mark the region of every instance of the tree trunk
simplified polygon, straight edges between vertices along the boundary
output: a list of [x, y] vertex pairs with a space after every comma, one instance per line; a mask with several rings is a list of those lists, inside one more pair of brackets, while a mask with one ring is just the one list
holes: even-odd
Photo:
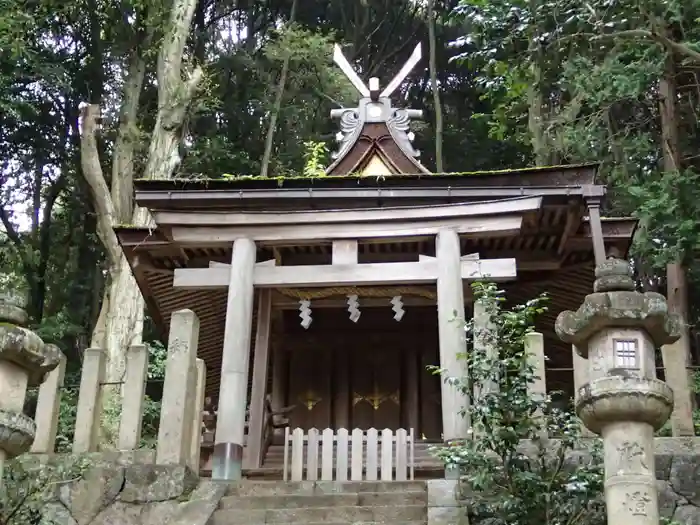
[[435, 115], [435, 145], [436, 169], [437, 173], [444, 173], [442, 146], [443, 146], [443, 119], [440, 95], [437, 76], [435, 22], [435, 15], [434, 6], [435, 0], [428, 0], [427, 13], [427, 19], [429, 38], [429, 61], [431, 89], [433, 94]]
[[540, 82], [541, 72], [538, 64], [533, 64], [531, 68], [533, 75], [533, 80], [528, 90], [528, 101], [529, 105], [528, 116], [528, 127], [530, 135], [533, 154], [536, 166], [545, 166], [549, 164], [549, 154], [545, 132], [545, 119], [543, 107], [543, 96], [541, 91]]
[[[689, 387], [693, 384], [690, 366], [690, 340], [688, 327], [687, 282], [683, 265], [684, 254], [680, 254], [677, 260], [667, 266], [667, 294], [670, 310], [680, 316], [682, 325], [681, 338], [675, 344], [662, 346], [662, 355], [665, 372], [665, 380], [674, 389], [675, 397], [674, 409], [671, 419], [673, 435], [694, 435], [692, 416], [694, 397]], [[679, 135], [679, 121], [677, 109], [676, 70], [673, 56], [669, 51], [666, 61], [664, 74], [659, 83], [659, 103], [664, 172], [669, 173], [679, 172], [682, 168]]]
[[540, 166], [550, 165], [550, 154], [545, 131], [546, 127], [545, 100], [542, 83], [542, 52], [539, 40], [539, 33], [537, 13], [540, 7], [540, 0], [530, 0], [529, 5], [530, 15], [532, 19], [529, 38], [529, 47], [528, 52], [530, 63], [530, 70], [531, 76], [528, 91], [528, 127], [535, 165]]
[[[290, 56], [288, 55], [284, 58], [281, 72], [269, 125], [267, 132], [264, 152], [261, 164], [260, 177], [268, 177], [269, 166], [271, 158], [273, 143], [278, 116], [281, 109], [288, 73], [290, 61]], [[289, 23], [293, 24], [295, 20], [298, 0], [293, 0], [290, 15]]]
[[[86, 105], [82, 112], [81, 155], [83, 174], [90, 188], [97, 219], [97, 233], [106, 251], [108, 266], [106, 284], [98, 318], [93, 331], [91, 346], [105, 349], [108, 359], [106, 378], [107, 385], [103, 390], [103, 402], [105, 413], [102, 423], [102, 446], [114, 446], [117, 437], [121, 402], [121, 384], [124, 378], [126, 352], [130, 346], [141, 342], [143, 333], [144, 301], [129, 264], [119, 246], [113, 227], [127, 222], [134, 226], [149, 226], [151, 221], [145, 209], [134, 208], [131, 198], [133, 190], [133, 162], [139, 105], [146, 67], [144, 53], [146, 45], [142, 45], [132, 57], [120, 112], [120, 121], [112, 162], [112, 185], [108, 186], [101, 167], [97, 142], [97, 123], [101, 109], [95, 104]], [[183, 81], [182, 60], [185, 46], [197, 0], [175, 0], [160, 52], [157, 71], [158, 99], [158, 111], [150, 145], [144, 178], [170, 179], [179, 164], [179, 147], [183, 137], [188, 110], [202, 77], [202, 70], [198, 67]]]

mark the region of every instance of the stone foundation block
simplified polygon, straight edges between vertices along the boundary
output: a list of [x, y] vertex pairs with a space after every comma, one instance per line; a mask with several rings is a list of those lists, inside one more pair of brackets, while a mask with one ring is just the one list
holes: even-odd
[[[197, 488], [191, 495], [189, 501], [179, 504], [175, 513], [169, 523], [175, 525], [208, 525], [222, 498], [225, 494], [227, 490], [227, 485], [211, 481], [207, 481], [200, 484]], [[161, 525], [163, 523], [154, 521], [152, 525]], [[143, 525], [151, 525], [144, 520]]]
[[43, 520], [47, 523], [58, 525], [77, 525], [76, 520], [71, 515], [69, 510], [64, 505], [59, 502], [51, 502], [44, 507]]
[[673, 519], [680, 524], [685, 525], [700, 525], [700, 508], [690, 505], [684, 505], [678, 507], [673, 515]]
[[459, 480], [445, 479], [443, 480], [430, 480], [427, 482], [428, 502], [428, 525], [469, 525], [469, 521], [467, 511], [467, 507], [461, 499]]
[[457, 480], [430, 480], [427, 482], [428, 494], [428, 507], [455, 507], [460, 505], [459, 498], [459, 486]]
[[70, 514], [78, 525], [86, 525], [91, 524], [101, 511], [112, 504], [116, 499], [120, 492], [124, 483], [124, 467], [96, 467], [88, 470], [80, 480], [63, 484], [58, 487], [58, 499], [63, 506], [70, 511]]
[[135, 465], [126, 469], [124, 487], [120, 496], [121, 502], [136, 503], [145, 503], [165, 501], [186, 496], [198, 485], [198, 476], [188, 466], [174, 465]]
[[670, 470], [669, 481], [671, 486], [676, 493], [685, 498], [692, 504], [696, 506], [700, 506], [700, 485], [697, 483], [700, 478], [700, 456], [677, 456], [673, 458]]
[[141, 515], [143, 508], [139, 506], [116, 501], [112, 505], [101, 512], [90, 525], [142, 525], [141, 519]]
[[657, 480], [656, 482], [658, 497], [658, 505], [660, 517], [671, 519], [679, 506], [688, 504], [687, 500], [675, 492], [668, 481]]
[[428, 525], [469, 525], [469, 521], [466, 509], [459, 507], [428, 507]]

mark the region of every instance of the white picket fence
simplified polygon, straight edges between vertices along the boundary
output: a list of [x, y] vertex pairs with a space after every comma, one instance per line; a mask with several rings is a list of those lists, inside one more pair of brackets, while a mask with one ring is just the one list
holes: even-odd
[[296, 428], [292, 432], [288, 426], [285, 430], [284, 449], [284, 480], [299, 481], [303, 480], [340, 481], [360, 481], [364, 480], [401, 481], [414, 480], [414, 436], [413, 429], [383, 430], [371, 429], [367, 430], [355, 429], [350, 433], [343, 428], [337, 430], [327, 429], [321, 431], [312, 428], [305, 434], [302, 428]]

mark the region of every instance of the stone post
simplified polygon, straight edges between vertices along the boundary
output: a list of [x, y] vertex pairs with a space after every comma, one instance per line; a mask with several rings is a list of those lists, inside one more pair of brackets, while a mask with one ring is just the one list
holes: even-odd
[[[475, 351], [483, 352], [490, 360], [498, 357], [498, 350], [491, 338], [491, 331], [493, 327], [491, 320], [494, 304], [490, 304], [484, 297], [474, 302], [473, 311], [474, 328], [473, 341]], [[486, 394], [496, 392], [498, 388], [497, 378], [494, 377], [492, 381], [488, 381], [481, 385], [475, 385], [474, 390], [474, 400], [478, 400], [482, 394]]]
[[[544, 341], [543, 334], [536, 332], [531, 332], [525, 335], [524, 345], [528, 360], [534, 371], [535, 379], [528, 387], [529, 395], [534, 399], [543, 399], [547, 397], [546, 379], [545, 358]], [[540, 437], [544, 438], [548, 437], [546, 425], [544, 423], [541, 427]], [[535, 415], [540, 418], [543, 414], [539, 413]]]
[[191, 446], [194, 402], [194, 388], [196, 357], [200, 327], [198, 318], [193, 311], [186, 309], [175, 312], [171, 315], [168, 349], [163, 390], [156, 457], [156, 464], [170, 464], [189, 465], [191, 456]]
[[[440, 366], [450, 377], [463, 377], [466, 372], [465, 365], [457, 356], [466, 352], [464, 324], [465, 319], [464, 296], [461, 272], [461, 250], [459, 236], [455, 230], [443, 229], [436, 236], [436, 255], [438, 266], [437, 291], [437, 306]], [[467, 438], [469, 434], [470, 421], [468, 416], [468, 399], [455, 387], [442, 380], [441, 385], [443, 436], [445, 442]], [[467, 410], [466, 417], [460, 413], [463, 409]]]
[[120, 422], [118, 448], [122, 450], [134, 450], [139, 448], [141, 436], [144, 402], [148, 365], [148, 348], [144, 345], [132, 345], [129, 349], [126, 356], [126, 376], [123, 391], [122, 409]]
[[35, 414], [36, 428], [36, 435], [30, 451], [37, 454], [54, 454], [61, 395], [61, 388], [64, 382], [66, 358], [55, 346], [54, 351], [60, 354], [60, 360], [58, 366], [48, 374], [45, 381], [40, 387]]
[[29, 451], [35, 437], [36, 429], [34, 421], [22, 413], [27, 388], [40, 385], [44, 380], [46, 375], [58, 366], [63, 356], [56, 346], [45, 344], [39, 336], [24, 327], [28, 321], [26, 312], [7, 298], [1, 295], [0, 300], [0, 491], [2, 487], [4, 461]]
[[200, 460], [202, 441], [202, 436], [203, 418], [205, 394], [206, 380], [206, 367], [205, 362], [201, 359], [196, 359], [196, 387], [195, 391], [191, 449], [191, 467], [197, 474], [200, 470]]
[[669, 314], [665, 298], [657, 293], [636, 292], [629, 265], [626, 261], [612, 258], [597, 266], [594, 292], [586, 297], [582, 306], [576, 312], [566, 311], [558, 315], [555, 328], [561, 340], [575, 345], [589, 366], [589, 382], [579, 389], [576, 405], [577, 414], [589, 429], [603, 438], [605, 462], [605, 496], [609, 525], [659, 525], [659, 514], [655, 474], [654, 433], [669, 419], [673, 406], [673, 391], [663, 382], [655, 378], [655, 348], [679, 339], [680, 327], [677, 317]]
[[104, 350], [97, 348], [89, 348], [84, 351], [78, 402], [76, 413], [76, 422], [73, 445], [73, 453], [77, 454], [96, 451], [99, 443], [99, 432], [102, 413], [102, 385], [104, 381], [106, 368], [106, 354]]
[[242, 465], [245, 423], [254, 295], [254, 273], [256, 258], [256, 243], [249, 238], [240, 238], [234, 243], [231, 263], [223, 347], [223, 351], [219, 402], [212, 470], [212, 480], [239, 480], [242, 476]]
[[543, 334], [536, 332], [531, 332], [525, 335], [525, 350], [528, 355], [528, 359], [534, 370], [535, 380], [529, 387], [530, 394], [542, 398], [547, 396], [546, 384], [545, 355]]

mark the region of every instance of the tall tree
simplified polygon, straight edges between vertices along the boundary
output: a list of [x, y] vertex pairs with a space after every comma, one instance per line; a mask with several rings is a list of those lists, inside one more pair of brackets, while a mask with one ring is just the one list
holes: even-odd
[[440, 86], [438, 82], [437, 67], [437, 47], [435, 31], [436, 22], [435, 19], [435, 0], [428, 0], [427, 5], [427, 18], [426, 22], [428, 27], [429, 43], [429, 62], [431, 90], [433, 94], [433, 98], [435, 115], [435, 154], [436, 170], [439, 174], [444, 172], [442, 148], [443, 144], [443, 118], [441, 101], [440, 96]]
[[[108, 357], [107, 383], [118, 383], [124, 380], [126, 352], [131, 345], [141, 343], [144, 314], [144, 302], [127, 260], [120, 248], [113, 227], [122, 223], [145, 227], [151, 223], [146, 210], [134, 206], [131, 199], [135, 166], [134, 157], [139, 117], [140, 100], [147, 66], [147, 49], [159, 27], [145, 8], [138, 8], [134, 31], [138, 42], [131, 57], [120, 106], [116, 140], [112, 157], [111, 185], [103, 172], [97, 133], [101, 107], [98, 100], [84, 106], [82, 113], [81, 152], [83, 174], [92, 191], [93, 202], [97, 215], [98, 233], [107, 255], [107, 279], [99, 316], [92, 335], [92, 346], [104, 349]], [[183, 57], [197, 0], [174, 0], [164, 30], [156, 67], [157, 95], [157, 112], [142, 176], [149, 179], [167, 179], [172, 177], [180, 162], [179, 148], [183, 140], [188, 112], [203, 75], [201, 67], [183, 68]], [[104, 402], [108, 410], [115, 410], [119, 405], [121, 388], [111, 388], [106, 391]], [[110, 443], [115, 439], [117, 429], [110, 418], [105, 418], [104, 439]], [[105, 57], [98, 53], [98, 34], [94, 40], [93, 60], [101, 65]]]
[[[291, 58], [291, 54], [288, 50], [284, 57], [274, 102], [270, 115], [270, 118], [265, 141], [265, 147], [261, 163], [260, 176], [267, 177], [268, 175], [270, 160], [273, 148], [273, 143], [277, 126], [277, 121], [282, 105], [288, 77]], [[289, 20], [290, 29], [295, 22], [298, 0], [292, 0], [292, 5]]]

